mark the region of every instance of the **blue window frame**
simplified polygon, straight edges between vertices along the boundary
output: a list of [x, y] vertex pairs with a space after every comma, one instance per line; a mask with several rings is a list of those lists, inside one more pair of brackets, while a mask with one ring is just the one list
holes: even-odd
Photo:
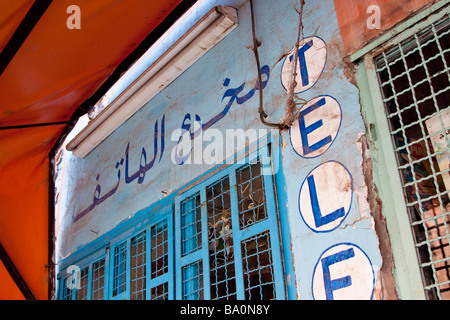
[[274, 189], [274, 177], [270, 169], [269, 147], [266, 145], [247, 158], [248, 162], [244, 164], [237, 163], [227, 167], [217, 174], [194, 186], [176, 199], [175, 239], [176, 243], [176, 299], [194, 300], [201, 299], [213, 300], [232, 299], [286, 299], [278, 226], [277, 211]]
[[174, 299], [174, 281], [173, 236], [172, 219], [173, 205], [156, 212], [150, 212], [150, 218], [135, 228], [131, 228], [120, 234], [110, 242], [103, 244], [103, 248], [85, 258], [63, 269], [59, 275], [59, 281], [58, 300], [102, 300], [111, 299], [116, 300], [120, 299], [135, 300], [161, 300]]

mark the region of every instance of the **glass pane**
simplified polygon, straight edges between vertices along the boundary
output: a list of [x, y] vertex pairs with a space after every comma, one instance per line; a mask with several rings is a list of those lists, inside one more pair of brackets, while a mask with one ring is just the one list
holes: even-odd
[[153, 279], [168, 272], [168, 241], [167, 224], [167, 220], [164, 220], [151, 228], [151, 259], [152, 263], [151, 268], [151, 278]]
[[198, 193], [195, 195], [187, 198], [181, 202], [181, 235], [182, 255], [185, 255], [201, 248], [201, 215], [200, 196]]
[[257, 163], [244, 165], [236, 171], [238, 202], [240, 222], [241, 229], [248, 227], [260, 221], [268, 218], [267, 211], [264, 187], [264, 181], [261, 172], [260, 164], [258, 161]]

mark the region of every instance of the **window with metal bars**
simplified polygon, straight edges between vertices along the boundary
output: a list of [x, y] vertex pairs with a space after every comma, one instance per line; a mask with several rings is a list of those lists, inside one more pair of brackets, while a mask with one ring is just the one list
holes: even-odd
[[430, 25], [375, 57], [375, 66], [391, 137], [397, 160], [397, 166], [402, 182], [403, 192], [413, 233], [425, 290], [427, 297], [431, 299], [450, 299], [450, 202], [449, 198], [450, 184], [450, 63], [450, 19], [447, 17]]
[[89, 268], [85, 268], [83, 269], [82, 269], [79, 275], [79, 287], [76, 291], [76, 300], [85, 300], [87, 299], [88, 291], [87, 293], [89, 283], [88, 280]]
[[130, 265], [130, 300], [145, 300], [146, 292], [146, 237], [146, 232], [144, 231], [139, 234], [131, 239], [130, 248], [131, 248], [130, 257], [131, 260]]
[[92, 275], [91, 288], [90, 286], [91, 292], [91, 297], [90, 295], [91, 300], [104, 300], [105, 296], [104, 290], [105, 282], [105, 259], [102, 259], [92, 264]]
[[101, 258], [83, 268], [77, 273], [68, 275], [68, 276], [61, 279], [62, 288], [59, 299], [64, 300], [105, 300], [105, 262], [106, 258]]
[[127, 266], [127, 244], [128, 243], [124, 242], [114, 248], [114, 252], [113, 259], [114, 263], [113, 272], [113, 294], [112, 292], [113, 297], [125, 292], [127, 287], [126, 283], [127, 277], [126, 278]]
[[70, 277], [66, 277], [61, 280], [62, 284], [62, 287], [60, 299], [63, 300], [74, 300], [73, 297], [74, 293], [73, 286], [68, 285], [70, 280], [71, 282], [71, 278]]
[[[283, 263], [278, 225], [279, 220], [275, 195], [274, 178], [267, 144], [255, 154], [247, 158], [248, 162], [224, 166], [222, 170], [175, 198], [175, 204], [171, 201], [140, 226], [123, 231], [103, 245], [107, 248], [102, 259], [97, 252], [78, 263], [83, 267], [77, 276], [77, 287], [71, 290], [67, 282], [68, 277], [63, 270], [60, 283], [59, 298], [67, 300], [96, 299], [163, 300], [175, 298], [189, 300], [212, 299], [216, 300], [233, 299], [265, 300], [272, 299], [286, 299], [286, 287], [284, 282]], [[177, 212], [173, 216], [173, 207]]]
[[142, 230], [137, 234], [132, 236], [113, 246], [112, 267], [112, 299], [143, 300], [159, 300], [171, 298], [173, 293], [169, 292], [168, 288], [173, 286], [173, 260], [172, 255], [173, 248], [170, 240], [173, 236], [170, 228], [171, 214], [170, 216]]
[[[60, 286], [58, 298], [62, 300], [96, 300], [117, 299], [140, 300], [162, 300], [173, 299], [173, 251], [172, 215], [172, 208], [169, 213], [165, 213], [163, 218], [143, 228], [139, 229], [124, 240], [122, 235], [117, 236], [123, 240], [110, 243], [112, 250], [99, 260], [95, 254], [78, 263], [86, 266], [75, 274], [68, 273], [64, 270], [60, 279]], [[91, 261], [97, 259], [86, 265], [85, 261]]]
[[271, 165], [267, 146], [249, 158], [249, 162], [245, 164], [235, 164], [230, 166], [187, 191], [178, 198], [176, 205], [178, 214], [175, 223], [177, 250], [176, 256], [177, 288], [177, 298], [188, 300], [208, 299], [215, 300], [232, 300], [241, 299], [264, 300], [285, 298], [285, 289], [283, 276], [277, 212], [273, 175], [267, 173]]

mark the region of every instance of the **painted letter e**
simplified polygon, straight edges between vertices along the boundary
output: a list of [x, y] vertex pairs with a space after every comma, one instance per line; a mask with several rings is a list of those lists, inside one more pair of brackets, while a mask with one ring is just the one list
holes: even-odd
[[305, 156], [311, 153], [332, 142], [332, 138], [328, 135], [321, 140], [310, 146], [308, 140], [308, 135], [323, 125], [323, 121], [321, 119], [310, 125], [306, 127], [305, 120], [305, 116], [316, 109], [326, 104], [325, 98], [323, 98], [318, 101], [304, 110], [301, 111], [298, 118], [299, 122], [299, 126], [302, 143], [303, 151], [303, 155]]

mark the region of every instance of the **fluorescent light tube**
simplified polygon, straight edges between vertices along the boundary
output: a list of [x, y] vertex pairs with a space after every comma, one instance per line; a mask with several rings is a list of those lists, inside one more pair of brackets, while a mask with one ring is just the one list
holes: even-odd
[[110, 135], [117, 128], [172, 82], [201, 57], [218, 43], [238, 25], [237, 9], [227, 6], [217, 6], [212, 9], [190, 29], [173, 45], [163, 54], [126, 89], [115, 99], [76, 136], [73, 140], [68, 143], [66, 148], [78, 157], [83, 158], [92, 150]]

